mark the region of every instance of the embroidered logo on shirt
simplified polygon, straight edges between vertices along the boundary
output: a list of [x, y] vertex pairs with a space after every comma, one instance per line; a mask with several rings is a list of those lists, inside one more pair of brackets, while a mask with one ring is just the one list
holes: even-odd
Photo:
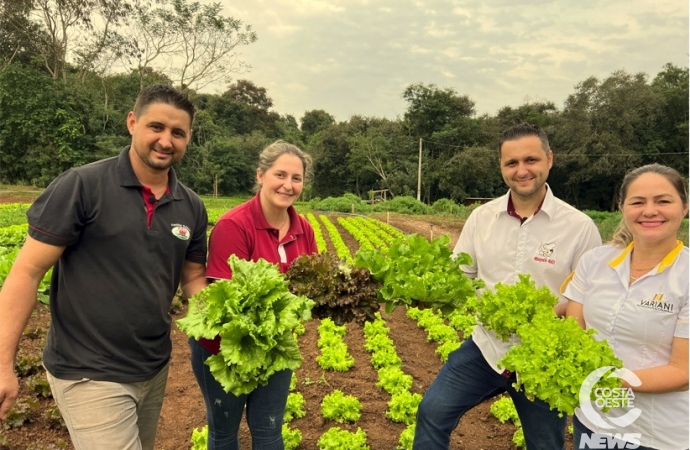
[[187, 226], [180, 224], [171, 224], [172, 227], [171, 231], [173, 235], [179, 239], [184, 240], [189, 240], [191, 235], [191, 231], [190, 230]]
[[557, 262], [549, 257], [553, 255], [556, 244], [552, 242], [550, 243], [543, 243], [540, 247], [538, 252], [540, 256], [534, 256], [534, 261], [551, 264], [553, 265]]
[[656, 293], [652, 299], [646, 299], [641, 300], [638, 306], [648, 309], [665, 312], [672, 313], [674, 312], [674, 304], [663, 301], [664, 295], [663, 293]]

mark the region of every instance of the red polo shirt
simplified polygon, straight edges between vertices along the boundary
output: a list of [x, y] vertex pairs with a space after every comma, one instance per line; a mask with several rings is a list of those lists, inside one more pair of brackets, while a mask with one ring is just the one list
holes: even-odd
[[[279, 265], [280, 273], [285, 273], [294, 259], [303, 254], [311, 254], [317, 252], [313, 230], [308, 221], [300, 216], [291, 205], [288, 209], [290, 220], [290, 228], [282, 240], [278, 240], [279, 231], [268, 224], [261, 208], [260, 195], [258, 194], [250, 200], [230, 210], [221, 217], [213, 228], [209, 240], [209, 251], [206, 277], [214, 279], [231, 279], [232, 273], [227, 261], [232, 254], [244, 260], [257, 261], [261, 259]], [[214, 354], [219, 352], [220, 337], [213, 340], [200, 339], [199, 343]]]

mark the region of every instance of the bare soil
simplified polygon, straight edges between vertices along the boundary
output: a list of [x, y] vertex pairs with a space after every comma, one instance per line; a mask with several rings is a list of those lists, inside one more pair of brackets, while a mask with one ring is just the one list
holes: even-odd
[[[361, 327], [355, 324], [349, 324], [345, 340], [356, 364], [349, 372], [325, 372], [316, 364], [318, 319], [305, 323], [306, 333], [299, 337], [304, 363], [296, 372], [298, 382], [297, 389], [306, 399], [306, 417], [294, 420], [290, 425], [302, 432], [302, 443], [298, 449], [317, 449], [317, 439], [333, 425], [356, 432], [357, 426], [365, 430], [371, 450], [394, 450], [405, 426], [391, 421], [384, 415], [390, 396], [376, 386], [377, 374], [369, 363], [370, 355], [363, 347], [364, 338]], [[156, 449], [167, 450], [189, 449], [192, 430], [205, 425], [205, 411], [201, 394], [195, 381], [189, 360], [190, 354], [186, 336], [174, 326], [172, 331], [173, 353], [166, 394], [156, 442]], [[433, 381], [442, 364], [435, 352], [436, 344], [427, 342], [425, 332], [406, 316], [403, 308], [398, 308], [391, 315], [382, 314], [391, 330], [390, 335], [403, 362], [403, 370], [414, 378], [413, 391], [423, 394]], [[29, 421], [21, 427], [0, 431], [0, 447], [19, 450], [72, 449], [67, 429], [53, 426], [43, 413], [53, 404], [53, 399], [38, 397], [27, 385], [26, 378], [21, 378], [20, 402], [34, 397], [40, 403], [30, 414]], [[511, 439], [516, 428], [513, 424], [502, 424], [489, 413], [490, 400], [467, 413], [452, 435], [451, 448], [461, 450], [508, 450], [516, 448]], [[363, 407], [361, 419], [353, 426], [326, 422], [320, 414], [320, 404], [323, 397], [337, 388], [359, 399]], [[20, 356], [40, 355], [49, 323], [48, 307], [38, 304], [20, 346]], [[448, 234], [453, 246], [457, 240], [462, 226], [449, 224], [435, 224], [416, 218], [395, 217], [389, 223], [407, 233], [416, 232], [427, 237]], [[251, 440], [245, 422], [241, 428], [241, 449], [251, 449]], [[356, 251], [357, 243], [341, 228], [343, 238], [352, 251]], [[173, 318], [184, 317], [187, 310], [184, 306]], [[3, 437], [8, 440], [7, 447], [2, 447]]]

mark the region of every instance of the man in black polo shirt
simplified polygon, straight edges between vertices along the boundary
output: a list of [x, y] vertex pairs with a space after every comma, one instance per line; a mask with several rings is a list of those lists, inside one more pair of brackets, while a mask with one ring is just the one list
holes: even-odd
[[205, 275], [207, 214], [201, 198], [178, 181], [171, 166], [183, 157], [190, 138], [195, 109], [186, 95], [168, 86], [156, 85], [142, 91], [126, 121], [133, 141], [119, 155], [66, 171], [53, 181], [27, 212], [29, 227], [28, 236], [0, 292], [0, 421], [5, 419], [18, 394], [18, 380], [13, 371], [16, 350], [22, 333], [35, 304], [38, 284], [49, 268], [53, 267], [50, 295], [51, 325], [44, 353], [44, 364], [51, 387], [76, 449], [153, 449], [157, 425], [164, 394], [171, 351], [169, 306], [180, 283], [185, 294], [191, 296], [206, 286]]

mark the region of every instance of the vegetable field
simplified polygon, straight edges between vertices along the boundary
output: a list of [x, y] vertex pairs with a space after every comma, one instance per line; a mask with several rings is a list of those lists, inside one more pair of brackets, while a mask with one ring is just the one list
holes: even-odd
[[[328, 319], [313, 319], [304, 323], [304, 331], [296, 338], [304, 361], [295, 374], [295, 381], [289, 405], [291, 411], [290, 430], [298, 430], [302, 440], [297, 449], [318, 449], [339, 438], [349, 443], [340, 448], [384, 450], [410, 447], [408, 424], [412, 423], [417, 403], [441, 367], [444, 355], [457, 346], [471, 325], [459, 319], [443, 319], [430, 312], [401, 306], [389, 314], [382, 309], [374, 322], [363, 326], [353, 321], [339, 327]], [[15, 408], [20, 414], [10, 426], [0, 430], [0, 449], [72, 449], [68, 435], [50, 398], [40, 364], [41, 351], [49, 321], [47, 305], [39, 304], [21, 343], [18, 364], [22, 376], [20, 400]], [[397, 233], [417, 233], [425, 237], [447, 235], [452, 247], [460, 234], [459, 226], [434, 225], [417, 219], [396, 217], [386, 226], [386, 217], [376, 223], [351, 217], [333, 215], [305, 214], [314, 225], [320, 249], [334, 253], [345, 259], [352, 258], [360, 248], [381, 248]], [[205, 424], [203, 401], [191, 369], [186, 335], [175, 326], [172, 333], [173, 357], [167, 391], [157, 437], [156, 449], [173, 450], [189, 448], [192, 432]], [[513, 439], [517, 428], [511, 419], [510, 406], [503, 401], [491, 408], [496, 399], [484, 403], [467, 414], [453, 434], [451, 449], [516, 449]], [[242, 449], [251, 449], [249, 431], [243, 422], [241, 429]], [[183, 305], [173, 313], [176, 320], [186, 316], [187, 306]], [[388, 364], [397, 358], [400, 364]]]

